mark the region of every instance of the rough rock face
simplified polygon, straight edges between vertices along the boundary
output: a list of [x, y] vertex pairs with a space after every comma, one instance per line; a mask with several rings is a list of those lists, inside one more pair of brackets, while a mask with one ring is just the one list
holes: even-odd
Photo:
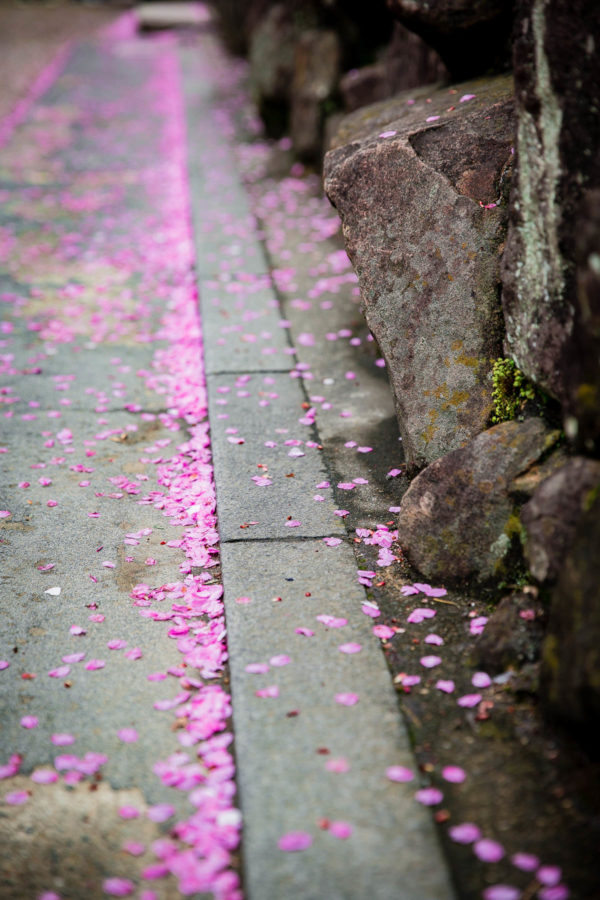
[[554, 714], [588, 727], [600, 714], [600, 553], [600, 497], [597, 493], [595, 498], [579, 523], [572, 546], [563, 561], [561, 574], [553, 595], [548, 633], [543, 650], [542, 687], [547, 707]]
[[388, 6], [394, 15], [405, 25], [419, 35], [438, 52], [454, 78], [459, 80], [506, 67], [509, 59], [509, 41], [512, 24], [512, 3], [507, 0], [387, 0]]
[[340, 81], [339, 89], [346, 112], [352, 112], [359, 108], [388, 98], [399, 92], [424, 85], [447, 80], [448, 73], [438, 54], [421, 39], [397, 22], [389, 45], [377, 63], [348, 71]]
[[[539, 655], [540, 640], [542, 636], [542, 625], [536, 614], [541, 613], [541, 605], [527, 593], [515, 593], [502, 599], [489, 618], [482, 635], [478, 637], [472, 652], [472, 659], [488, 672], [504, 672], [510, 667], [519, 668], [523, 665], [535, 661]], [[523, 619], [519, 613], [527, 611], [534, 614], [533, 620]]]
[[569, 395], [566, 402], [566, 429], [578, 447], [588, 453], [600, 455], [600, 188], [586, 191], [582, 199], [580, 215], [576, 227], [575, 261], [576, 265], [575, 333], [575, 359], [579, 362], [569, 385]]
[[331, 98], [337, 86], [340, 68], [341, 49], [338, 37], [334, 31], [310, 30], [301, 34], [296, 44], [294, 62], [294, 74], [291, 97], [291, 134], [294, 150], [301, 159], [316, 161], [320, 159], [322, 152], [324, 121], [324, 103]]
[[253, 31], [250, 42], [249, 60], [250, 66], [250, 83], [252, 92], [268, 132], [277, 134], [283, 132], [287, 124], [288, 108], [291, 84], [294, 76], [296, 35], [292, 12], [283, 4], [276, 4], [270, 8]]
[[538, 581], [554, 581], [560, 573], [565, 555], [568, 551], [579, 522], [589, 504], [589, 499], [593, 492], [600, 490], [600, 461], [575, 456], [537, 488], [532, 498], [522, 509], [521, 520], [526, 529], [525, 556], [532, 574]]
[[[600, 436], [598, 356], [600, 314], [587, 308], [593, 296], [598, 299], [596, 263], [591, 258], [593, 243], [597, 255], [600, 230], [597, 226], [588, 237], [587, 246], [580, 246], [581, 281], [579, 298], [575, 268], [576, 244], [594, 207], [583, 204], [586, 191], [600, 187], [600, 118], [598, 114], [597, 88], [600, 81], [600, 58], [597, 45], [600, 35], [600, 5], [594, 0], [576, 0], [568, 5], [561, 0], [519, 0], [514, 56], [517, 108], [517, 171], [511, 201], [509, 236], [503, 262], [503, 303], [507, 332], [507, 349], [525, 374], [573, 411], [576, 419], [565, 430], [575, 438], [582, 405], [596, 408], [595, 434]], [[591, 316], [596, 322], [595, 346], [590, 347], [584, 332]], [[587, 436], [581, 435], [583, 447]]]
[[501, 351], [502, 325], [499, 296], [499, 256], [505, 235], [506, 215], [501, 193], [510, 167], [513, 125], [510, 77], [498, 77], [433, 91], [423, 88], [353, 113], [344, 120], [325, 160], [325, 190], [342, 218], [346, 248], [358, 274], [364, 314], [386, 360], [408, 465], [417, 468], [460, 446], [485, 428], [491, 409], [491, 364]]
[[532, 418], [521, 422], [513, 421], [502, 423], [477, 436], [466, 447], [452, 452], [434, 462], [416, 477], [403, 498], [398, 521], [399, 541], [410, 562], [428, 578], [449, 583], [474, 577], [483, 582], [501, 575], [514, 538], [520, 532], [515, 500], [511, 495], [514, 479], [532, 466], [557, 440], [558, 432], [549, 432], [540, 419]]

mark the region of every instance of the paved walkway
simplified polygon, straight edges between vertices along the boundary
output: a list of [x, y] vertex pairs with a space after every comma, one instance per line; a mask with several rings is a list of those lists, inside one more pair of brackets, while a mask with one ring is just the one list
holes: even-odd
[[[3, 302], [1, 531], [4, 613], [0, 625], [2, 898], [174, 897], [193, 894], [236, 900], [243, 893], [252, 900], [446, 899], [453, 896], [428, 809], [414, 800], [419, 780], [363, 585], [357, 580], [356, 526], [379, 531], [384, 559], [390, 488], [378, 472], [400, 461], [389, 392], [362, 333], [351, 271], [336, 236], [337, 218], [313, 196], [299, 170], [270, 190], [262, 145], [251, 140], [254, 122], [239, 87], [239, 71], [223, 59], [213, 36], [137, 38], [127, 15], [95, 42], [78, 45], [47, 74], [4, 131], [0, 173], [0, 298]], [[232, 703], [234, 746], [227, 727]]]

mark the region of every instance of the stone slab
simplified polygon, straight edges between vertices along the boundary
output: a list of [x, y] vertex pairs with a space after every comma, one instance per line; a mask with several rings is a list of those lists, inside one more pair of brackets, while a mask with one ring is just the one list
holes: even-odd
[[[276, 372], [263, 375], [220, 375], [208, 379], [209, 413], [212, 426], [211, 435], [217, 492], [219, 530], [222, 541], [276, 538], [320, 537], [345, 533], [342, 518], [335, 515], [336, 506], [331, 488], [316, 488], [319, 484], [329, 481], [328, 471], [318, 446], [306, 447], [306, 441], [317, 443], [313, 429], [297, 421], [303, 416], [305, 396], [297, 379]], [[253, 483], [252, 476], [268, 475], [273, 484], [260, 486]], [[286, 445], [286, 440], [299, 441], [301, 446]], [[286, 526], [289, 520], [301, 522], [300, 526]], [[276, 443], [276, 447], [265, 447], [265, 441]], [[314, 495], [322, 496], [324, 501], [314, 501]]]
[[[384, 772], [391, 765], [414, 766], [408, 736], [401, 723], [385, 660], [371, 629], [372, 621], [362, 614], [360, 605], [365, 596], [355, 577], [355, 560], [350, 547], [327, 548], [319, 541], [292, 542], [262, 541], [249, 544], [224, 544], [222, 552], [240, 795], [245, 818], [244, 853], [247, 895], [255, 900], [279, 900], [286, 895], [307, 900], [390, 900], [449, 900], [453, 895], [429, 814], [413, 800], [417, 784], [391, 783]], [[276, 844], [283, 834], [300, 829], [313, 835], [313, 846], [301, 853], [283, 853]], [[323, 818], [349, 822], [355, 830], [349, 840], [338, 840], [317, 824]], [[248, 663], [265, 662], [277, 654], [289, 654], [291, 662], [261, 675], [244, 671]], [[348, 618], [346, 627], [328, 629], [314, 619], [320, 613]], [[350, 771], [336, 774], [325, 769], [326, 760], [343, 756], [349, 761]], [[360, 701], [353, 707], [344, 707], [333, 700], [338, 692], [357, 692]], [[339, 652], [338, 646], [348, 641], [361, 643], [362, 651], [349, 655]], [[277, 684], [279, 697], [257, 698], [255, 690]], [[312, 638], [295, 634], [294, 628], [302, 626], [316, 631]], [[235, 602], [240, 595], [250, 597], [250, 603]]]
[[286, 330], [281, 325], [279, 305], [268, 276], [239, 279], [202, 279], [199, 283], [199, 290], [203, 331], [207, 338], [205, 345], [205, 371], [207, 375], [228, 372], [260, 372], [266, 368], [288, 373], [291, 363], [290, 357], [285, 351], [290, 349]]

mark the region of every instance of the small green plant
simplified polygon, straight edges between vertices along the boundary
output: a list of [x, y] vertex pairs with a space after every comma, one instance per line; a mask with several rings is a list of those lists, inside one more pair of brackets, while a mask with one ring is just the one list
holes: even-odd
[[542, 401], [541, 395], [523, 373], [510, 358], [500, 358], [495, 361], [492, 372], [492, 379], [493, 387], [492, 394], [493, 402], [492, 423], [496, 424], [516, 418], [528, 401]]

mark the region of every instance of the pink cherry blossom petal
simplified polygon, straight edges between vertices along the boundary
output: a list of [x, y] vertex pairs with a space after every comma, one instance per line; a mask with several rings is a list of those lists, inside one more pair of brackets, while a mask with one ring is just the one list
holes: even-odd
[[429, 645], [442, 646], [444, 643], [443, 639], [438, 635], [433, 633], [429, 633], [425, 638], [423, 642]]
[[57, 678], [61, 678], [67, 676], [70, 672], [70, 665], [64, 665], [49, 671], [48, 674], [49, 677]]
[[484, 890], [482, 896], [486, 900], [518, 900], [522, 895], [521, 890], [512, 886], [504, 884], [497, 884], [489, 887]]
[[55, 733], [51, 735], [51, 742], [56, 746], [69, 746], [75, 742], [75, 738], [72, 734], [66, 733]]
[[20, 721], [21, 726], [26, 729], [32, 729], [38, 727], [39, 721], [37, 717], [33, 715], [27, 715], [22, 717]]
[[122, 742], [127, 743], [135, 743], [138, 739], [138, 733], [135, 728], [127, 727], [120, 729], [117, 733], [117, 735]]
[[492, 681], [490, 677], [487, 673], [483, 672], [476, 672], [472, 677], [471, 682], [473, 686], [480, 689], [488, 687], [491, 685]]
[[348, 706], [353, 706], [359, 702], [359, 697], [356, 693], [347, 692], [345, 693], [339, 693], [334, 695], [335, 702], [341, 705]]
[[251, 663], [245, 666], [245, 670], [247, 673], [254, 674], [263, 674], [269, 671], [270, 667], [267, 663]]
[[473, 849], [476, 856], [483, 862], [496, 862], [503, 858], [504, 854], [504, 849], [501, 844], [493, 840], [485, 838], [482, 838], [474, 844]]
[[279, 689], [277, 685], [269, 685], [269, 686], [255, 691], [255, 695], [260, 698], [277, 698], [279, 695]]
[[511, 863], [517, 868], [523, 871], [530, 872], [535, 871], [539, 866], [539, 858], [535, 855], [522, 852], [516, 852], [510, 859]]
[[[368, 601], [361, 606], [362, 613], [372, 618], [380, 617], [381, 613], [378, 607], [374, 604]], [[382, 635], [375, 635], [379, 637]]]
[[455, 688], [455, 683], [451, 680], [437, 680], [435, 687], [439, 690], [445, 693], [450, 693], [454, 692]]
[[316, 616], [316, 620], [323, 624], [327, 627], [332, 628], [340, 628], [345, 626], [348, 624], [348, 620], [344, 618], [334, 616], [325, 614], [321, 614]]
[[127, 646], [127, 641], [120, 639], [113, 639], [108, 641], [106, 645], [108, 649], [114, 650], [118, 650], [123, 649]]
[[437, 666], [441, 664], [443, 660], [439, 657], [434, 655], [431, 655], [420, 658], [420, 664], [426, 668], [432, 668]]
[[291, 663], [290, 657], [285, 654], [279, 654], [270, 658], [269, 662], [271, 666], [276, 667], [282, 667], [287, 665]]
[[461, 783], [465, 781], [466, 777], [466, 773], [461, 767], [455, 766], [445, 766], [441, 773], [443, 778], [450, 783]]
[[326, 761], [325, 767], [328, 771], [336, 773], [344, 773], [350, 770], [350, 764], [345, 758], [341, 757], [336, 757], [338, 758], [333, 758]]
[[570, 896], [569, 888], [566, 885], [562, 884], [561, 885], [551, 886], [542, 888], [538, 893], [538, 900], [567, 900]]
[[555, 886], [561, 881], [562, 875], [561, 867], [548, 865], [544, 865], [539, 868], [536, 873], [536, 876], [539, 882], [547, 886]]
[[434, 787], [428, 787], [418, 790], [414, 795], [416, 800], [420, 803], [427, 806], [434, 805], [442, 802], [444, 794], [440, 790]]
[[54, 783], [59, 779], [58, 773], [51, 769], [36, 769], [31, 775], [31, 780], [38, 784], [49, 784]]
[[22, 805], [28, 802], [30, 798], [29, 792], [21, 790], [11, 792], [5, 795], [4, 800], [7, 804], [17, 806]]
[[372, 631], [375, 636], [380, 639], [384, 640], [388, 640], [394, 637], [395, 633], [394, 629], [390, 627], [385, 625], [380, 624], [373, 626]]
[[308, 833], [303, 831], [294, 831], [284, 834], [278, 841], [278, 846], [280, 850], [287, 852], [296, 852], [305, 850], [311, 846], [313, 842], [312, 836]]
[[353, 832], [353, 826], [346, 821], [332, 821], [327, 831], [335, 837], [343, 840], [349, 838]]
[[407, 783], [413, 780], [415, 776], [413, 771], [403, 766], [397, 765], [386, 768], [386, 775], [389, 780], [401, 783]]
[[471, 708], [478, 705], [482, 698], [480, 694], [468, 694], [462, 696], [458, 698], [457, 703], [460, 706], [464, 708]]
[[144, 855], [146, 848], [145, 844], [130, 840], [128, 840], [123, 843], [123, 850], [124, 850], [131, 855], [136, 856]]
[[161, 823], [166, 821], [175, 814], [175, 810], [172, 805], [165, 803], [161, 803], [150, 807], [147, 811], [147, 818], [156, 823]]
[[466, 844], [472, 843], [479, 840], [481, 837], [481, 831], [474, 823], [463, 823], [452, 827], [450, 827], [448, 832], [451, 839], [457, 843]]
[[119, 808], [118, 813], [121, 818], [127, 820], [136, 819], [140, 817], [140, 812], [138, 808], [126, 805]]
[[104, 879], [102, 886], [104, 893], [110, 896], [122, 897], [131, 895], [134, 890], [134, 884], [130, 880], [117, 877]]
[[343, 653], [349, 655], [357, 653], [362, 650], [362, 645], [355, 642], [349, 642], [338, 646], [338, 650]]

